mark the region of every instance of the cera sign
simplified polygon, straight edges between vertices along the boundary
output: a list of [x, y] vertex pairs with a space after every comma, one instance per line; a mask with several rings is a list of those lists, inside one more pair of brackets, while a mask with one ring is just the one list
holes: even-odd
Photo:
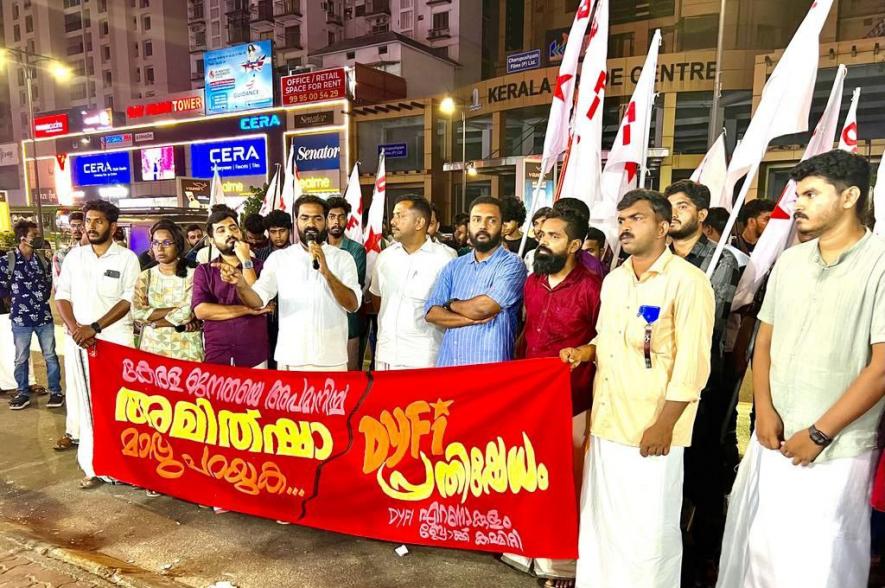
[[265, 140], [261, 137], [253, 138], [214, 142], [198, 143], [191, 145], [191, 158], [192, 176], [196, 178], [211, 178], [216, 167], [221, 176], [266, 175], [267, 165], [267, 156]]
[[205, 111], [205, 104], [202, 90], [177, 95], [165, 100], [137, 105], [129, 106], [126, 112], [128, 120], [138, 120], [162, 117], [167, 118], [174, 118], [186, 115], [202, 115]]
[[283, 105], [290, 105], [303, 104], [345, 98], [346, 94], [346, 73], [343, 67], [313, 72], [281, 77], [281, 97]]
[[79, 156], [74, 157], [72, 172], [74, 185], [81, 186], [118, 184], [130, 184], [131, 177], [130, 155], [128, 151], [120, 151], [100, 154]]
[[34, 118], [34, 134], [36, 138], [50, 137], [67, 134], [69, 130], [69, 119], [67, 113], [39, 116]]
[[338, 133], [328, 133], [311, 135], [295, 136], [292, 140], [292, 147], [295, 151], [295, 158], [297, 167], [301, 171], [336, 170], [340, 169], [340, 139]]
[[281, 120], [277, 114], [270, 115], [261, 115], [244, 117], [240, 119], [239, 126], [241, 130], [257, 130], [282, 126], [281, 125]]

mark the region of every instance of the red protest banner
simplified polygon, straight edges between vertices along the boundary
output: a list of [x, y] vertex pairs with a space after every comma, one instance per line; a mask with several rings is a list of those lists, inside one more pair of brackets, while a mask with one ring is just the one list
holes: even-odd
[[338, 532], [404, 543], [521, 554], [525, 556], [574, 559], [577, 555], [577, 504], [572, 473], [571, 414], [568, 368], [556, 358], [454, 368], [387, 372], [301, 373], [245, 369], [179, 361], [100, 341], [90, 360], [96, 473], [197, 503]]

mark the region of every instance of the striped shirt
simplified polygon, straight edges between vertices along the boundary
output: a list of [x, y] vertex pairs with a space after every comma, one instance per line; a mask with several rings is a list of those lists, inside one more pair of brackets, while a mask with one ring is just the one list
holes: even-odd
[[489, 296], [501, 307], [501, 311], [488, 323], [457, 328], [447, 329], [443, 337], [437, 361], [438, 367], [500, 362], [512, 359], [527, 270], [521, 259], [500, 245], [490, 257], [482, 261], [477, 261], [474, 253], [454, 259], [443, 268], [425, 305], [425, 313], [435, 306], [443, 306], [450, 300], [468, 300], [481, 295]]

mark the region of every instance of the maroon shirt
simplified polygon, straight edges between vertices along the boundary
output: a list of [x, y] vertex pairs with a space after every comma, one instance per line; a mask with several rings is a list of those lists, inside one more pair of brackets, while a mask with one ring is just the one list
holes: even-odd
[[[241, 317], [219, 321], [204, 320], [204, 362], [216, 364], [253, 367], [269, 360], [269, 352], [267, 315], [254, 316], [248, 315]], [[195, 271], [192, 298], [192, 308], [202, 303], [208, 303], [226, 305], [242, 305], [234, 285], [228, 284], [221, 279], [220, 270], [207, 263], [198, 266]], [[254, 269], [259, 275], [263, 264], [259, 259], [253, 259]]]
[[[558, 357], [561, 349], [568, 347], [575, 347], [589, 343], [596, 335], [596, 326], [600, 305], [601, 279], [579, 262], [565, 279], [551, 290], [549, 286], [548, 276], [530, 275], [525, 283], [524, 298], [526, 317], [524, 336], [524, 358]], [[571, 372], [571, 388], [573, 415], [580, 414], [592, 406], [592, 388], [595, 366], [591, 363], [584, 363]]]

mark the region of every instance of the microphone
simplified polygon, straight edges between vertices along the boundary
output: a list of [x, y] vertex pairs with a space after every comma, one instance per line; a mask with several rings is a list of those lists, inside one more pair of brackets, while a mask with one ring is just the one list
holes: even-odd
[[[316, 238], [312, 231], [306, 235], [306, 240], [309, 246], [316, 243]], [[314, 257], [312, 264], [314, 270], [319, 270], [320, 266], [318, 260]]]

